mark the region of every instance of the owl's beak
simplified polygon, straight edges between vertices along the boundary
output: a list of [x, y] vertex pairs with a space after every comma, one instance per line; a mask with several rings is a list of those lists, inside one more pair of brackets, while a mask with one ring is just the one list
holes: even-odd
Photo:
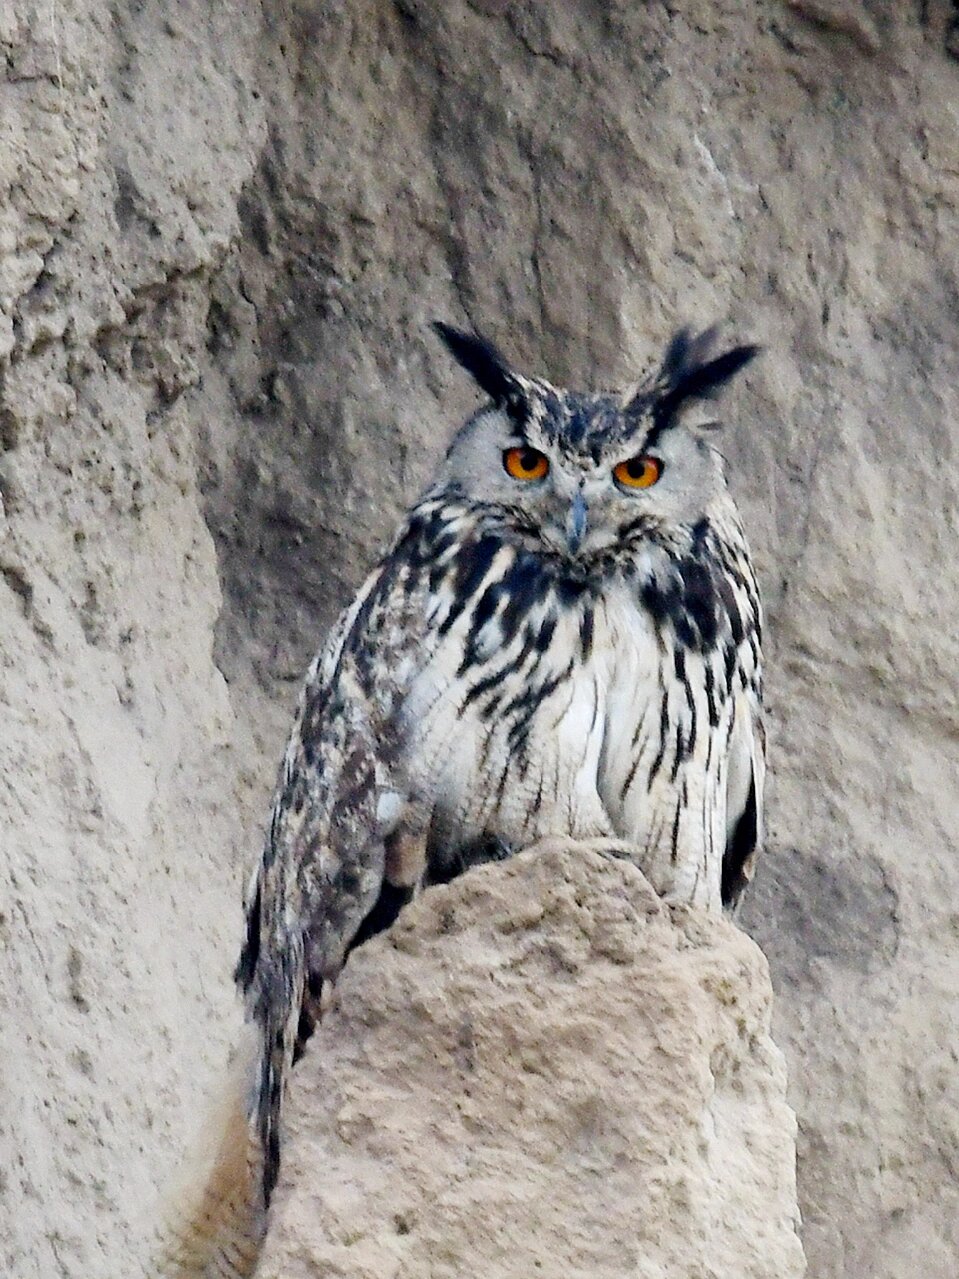
[[569, 550], [573, 556], [577, 553], [582, 543], [587, 527], [587, 505], [581, 491], [577, 491], [573, 499], [568, 515], [566, 525], [566, 537]]

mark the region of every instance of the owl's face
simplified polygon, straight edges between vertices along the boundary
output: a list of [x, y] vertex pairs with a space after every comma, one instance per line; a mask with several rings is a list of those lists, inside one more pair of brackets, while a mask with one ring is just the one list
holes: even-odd
[[620, 549], [634, 551], [645, 538], [669, 536], [671, 531], [696, 525], [725, 488], [722, 459], [701, 428], [683, 424], [680, 411], [690, 400], [704, 398], [755, 355], [755, 348], [742, 347], [706, 363], [702, 358], [713, 334], [694, 339], [684, 332], [675, 337], [656, 377], [629, 396], [572, 393], [514, 373], [486, 340], [438, 326], [449, 348], [491, 396], [493, 403], [470, 419], [454, 439], [439, 477], [441, 487], [453, 487], [484, 507], [521, 540], [581, 568]]

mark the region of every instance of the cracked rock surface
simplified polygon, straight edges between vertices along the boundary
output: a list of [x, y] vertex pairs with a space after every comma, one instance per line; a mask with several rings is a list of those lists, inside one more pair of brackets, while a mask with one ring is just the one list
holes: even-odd
[[952, 569], [958, 530], [955, 351], [959, 345], [959, 17], [952, 0], [685, 0], [679, 3], [338, 0], [5, 0], [0, 9], [0, 927], [3, 1068], [0, 1083], [0, 1271], [17, 1279], [109, 1279], [131, 1271], [145, 1209], [188, 1143], [236, 1028], [229, 974], [240, 935], [240, 889], [258, 844], [298, 682], [313, 650], [475, 397], [427, 333], [432, 317], [479, 324], [529, 370], [592, 385], [633, 380], [678, 324], [728, 320], [728, 330], [767, 349], [724, 405], [725, 449], [766, 595], [771, 774], [767, 857], [740, 921], [768, 954], [798, 1131], [798, 1192], [811, 1275], [832, 1279], [953, 1279], [959, 1268], [959, 797], [959, 592]]

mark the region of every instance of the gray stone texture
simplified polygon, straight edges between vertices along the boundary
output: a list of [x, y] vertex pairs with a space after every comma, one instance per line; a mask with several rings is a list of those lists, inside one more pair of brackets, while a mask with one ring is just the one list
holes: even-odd
[[555, 4], [421, 0], [5, 0], [0, 9], [0, 974], [0, 1271], [17, 1279], [110, 1279], [130, 1272], [143, 1213], [186, 1145], [236, 1029], [229, 974], [240, 933], [239, 892], [258, 843], [299, 677], [316, 645], [475, 396], [426, 330], [433, 316], [479, 324], [529, 369], [590, 385], [633, 379], [678, 324], [727, 320], [729, 333], [763, 342], [767, 352], [724, 402], [732, 483], [744, 511], [768, 605], [769, 851], [741, 921], [769, 957], [798, 1130], [799, 1195], [810, 1274], [819, 1279], [953, 1279], [959, 1269], [959, 746], [956, 427], [959, 320], [959, 16], [948, 0], [566, 0]]

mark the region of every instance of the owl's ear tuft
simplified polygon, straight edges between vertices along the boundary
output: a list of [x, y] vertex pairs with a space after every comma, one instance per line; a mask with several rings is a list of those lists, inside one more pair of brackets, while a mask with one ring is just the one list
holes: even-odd
[[677, 332], [668, 346], [654, 387], [638, 397], [646, 401], [645, 407], [651, 407], [657, 419], [664, 424], [687, 402], [713, 398], [731, 378], [755, 358], [762, 348], [756, 345], [739, 346], [711, 359], [710, 354], [714, 348], [717, 330], [713, 327], [695, 336], [688, 327]]
[[440, 321], [434, 321], [432, 326], [456, 361], [470, 374], [483, 391], [499, 406], [517, 405], [524, 397], [521, 379], [512, 371], [503, 355], [490, 340], [476, 333], [469, 333], [455, 328]]

